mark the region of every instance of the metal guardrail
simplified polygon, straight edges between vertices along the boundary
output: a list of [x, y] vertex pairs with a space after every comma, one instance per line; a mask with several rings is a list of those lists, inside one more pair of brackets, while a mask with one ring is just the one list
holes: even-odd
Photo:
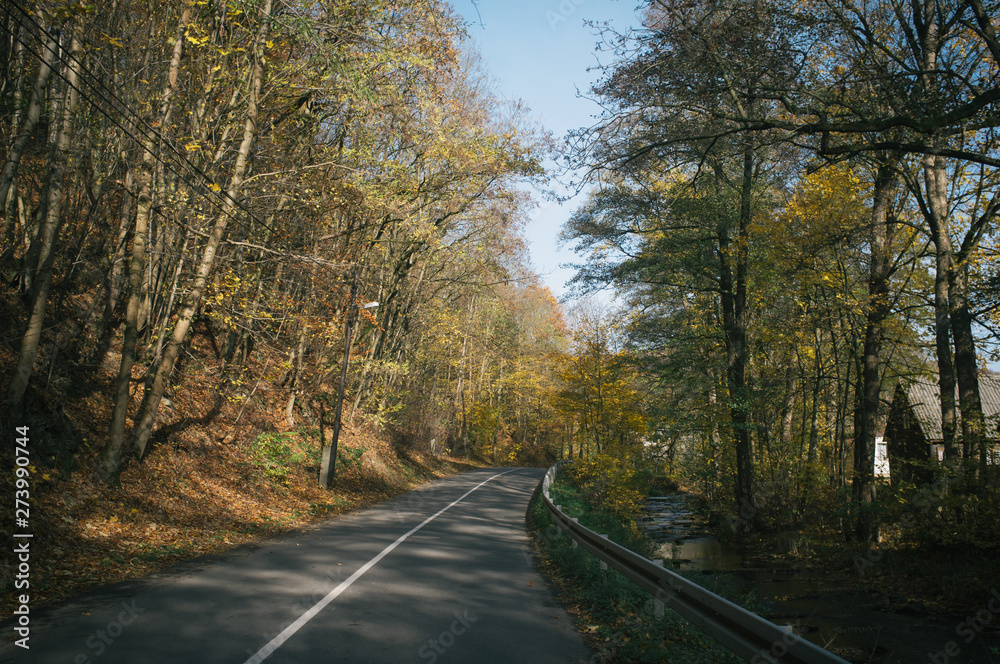
[[543, 502], [561, 530], [604, 563], [652, 594], [659, 611], [663, 605], [670, 607], [740, 657], [753, 664], [850, 664], [843, 659], [804, 639], [790, 630], [774, 624], [707, 590], [664, 567], [662, 561], [654, 562], [579, 524], [577, 519], [569, 517], [551, 500], [549, 489], [561, 461], [548, 469], [542, 484]]

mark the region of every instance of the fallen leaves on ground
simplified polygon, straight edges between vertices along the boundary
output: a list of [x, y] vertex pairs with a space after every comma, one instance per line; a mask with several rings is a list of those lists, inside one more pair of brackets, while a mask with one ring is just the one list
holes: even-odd
[[[261, 434], [275, 432], [292, 437], [279, 407], [266, 406], [281, 400], [263, 398], [247, 407], [213, 399], [210, 387], [194, 378], [177, 394], [174, 418], [163, 425], [154, 450], [142, 464], [131, 462], [122, 473], [120, 487], [109, 487], [99, 472], [98, 445], [84, 444], [75, 459], [77, 467], [70, 472], [47, 468], [32, 477], [30, 602], [32, 610], [106, 584], [143, 577], [178, 562], [207, 554], [215, 554], [296, 529], [330, 516], [376, 504], [431, 479], [473, 467], [464, 461], [398, 449], [380, 429], [360, 423], [345, 427], [340, 442], [341, 450], [364, 451], [340, 469], [331, 491], [318, 488], [318, 468], [305, 461], [291, 461], [280, 476], [265, 472], [252, 446]], [[94, 427], [81, 433], [83, 441], [99, 440], [109, 412], [103, 412], [92, 402], [77, 402], [80, 412], [72, 412], [73, 404], [66, 405], [68, 419]], [[11, 573], [1, 583], [0, 618], [11, 617], [19, 590], [15, 590]]]

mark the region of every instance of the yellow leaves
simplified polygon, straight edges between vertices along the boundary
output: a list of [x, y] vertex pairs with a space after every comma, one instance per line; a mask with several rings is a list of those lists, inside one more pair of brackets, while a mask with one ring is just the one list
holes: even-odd
[[215, 183], [212, 183], [209, 187], [210, 190], [217, 193], [221, 192], [222, 188], [219, 184]]
[[185, 31], [185, 39], [191, 44], [197, 47], [203, 46], [205, 44], [210, 40], [210, 35], [205, 28], [196, 24], [192, 24]]
[[636, 470], [630, 466], [631, 460], [628, 454], [619, 449], [614, 453], [606, 453], [594, 454], [575, 461], [569, 468], [567, 472], [570, 482], [582, 491], [589, 502], [596, 508], [608, 511], [626, 518], [634, 516], [642, 506], [646, 496], [636, 481]]
[[202, 148], [198, 141], [193, 141], [184, 145], [185, 149], [190, 152], [196, 151]]
[[861, 224], [867, 212], [866, 199], [870, 189], [850, 167], [841, 164], [827, 167], [803, 177], [798, 186], [794, 197], [786, 207], [782, 220], [800, 228], [808, 227], [813, 233], [816, 229], [834, 232]]
[[106, 33], [102, 33], [100, 40], [117, 47], [124, 47], [124, 44], [118, 39], [109, 35]]
[[56, 22], [61, 23], [71, 19], [77, 16], [92, 13], [96, 11], [96, 6], [77, 0], [65, 2], [54, 11], [53, 15]]

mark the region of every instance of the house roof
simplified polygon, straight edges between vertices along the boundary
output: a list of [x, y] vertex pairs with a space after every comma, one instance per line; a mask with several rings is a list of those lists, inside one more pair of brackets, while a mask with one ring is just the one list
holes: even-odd
[[[928, 441], [943, 441], [941, 410], [938, 385], [926, 379], [914, 379], [907, 388], [907, 399], [914, 415], [921, 427], [925, 436]], [[987, 437], [993, 439], [998, 438], [998, 416], [1000, 416], [1000, 376], [980, 375], [979, 380], [980, 397], [986, 422]], [[958, 400], [956, 391], [956, 406]]]

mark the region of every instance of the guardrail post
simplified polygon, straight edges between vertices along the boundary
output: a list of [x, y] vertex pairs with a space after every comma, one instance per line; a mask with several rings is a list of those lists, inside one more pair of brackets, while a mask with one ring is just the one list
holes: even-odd
[[[654, 596], [653, 599], [653, 608], [654, 618], [659, 619], [663, 618], [664, 614], [665, 605], [663, 601]], [[658, 559], [651, 561], [662, 569], [664, 567], [664, 563], [662, 559]]]
[[[600, 568], [602, 572], [606, 572], [608, 568], [607, 561], [606, 563], [603, 559], [599, 559], [600, 561]], [[610, 538], [605, 534], [599, 534], [600, 536], [606, 540]]]
[[[577, 539], [573, 537], [572, 542], [572, 549], [576, 549], [579, 545]], [[578, 518], [575, 518], [571, 517], [571, 520], [579, 526], [579, 522]]]

